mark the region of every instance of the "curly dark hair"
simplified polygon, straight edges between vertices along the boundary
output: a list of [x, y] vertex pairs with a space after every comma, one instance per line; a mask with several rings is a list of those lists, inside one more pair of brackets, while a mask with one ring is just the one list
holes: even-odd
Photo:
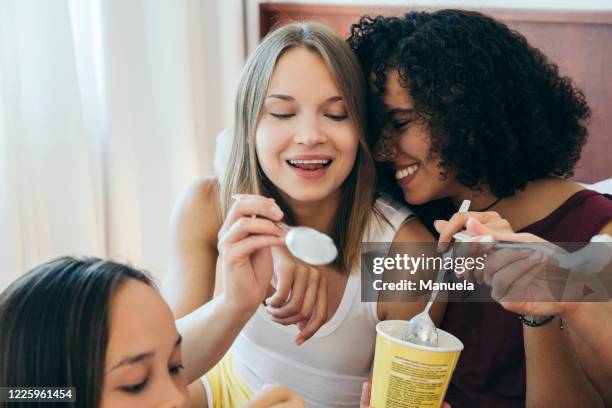
[[[560, 75], [557, 66], [537, 49], [529, 45], [522, 35], [490, 17], [477, 12], [457, 10], [442, 10], [435, 12], [410, 12], [401, 17], [365, 16], [352, 26], [349, 43], [360, 59], [364, 72], [372, 79], [369, 100], [369, 143], [374, 147], [382, 129], [390, 124], [382, 99], [387, 69], [398, 69], [401, 87], [409, 89], [419, 115], [427, 121], [431, 134], [431, 154], [441, 158], [443, 178], [450, 168], [456, 170], [459, 182], [475, 190], [487, 184], [497, 197], [507, 197], [524, 188], [528, 181], [548, 176], [570, 177], [587, 137], [586, 121], [591, 114], [582, 91], [576, 88], [570, 78]], [[389, 169], [382, 165], [380, 181], [384, 184]]]

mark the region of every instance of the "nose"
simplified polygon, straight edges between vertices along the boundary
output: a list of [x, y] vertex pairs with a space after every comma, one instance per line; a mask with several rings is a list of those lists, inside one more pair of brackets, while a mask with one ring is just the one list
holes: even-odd
[[164, 403], [160, 405], [160, 407], [167, 408], [187, 408], [189, 404], [188, 390], [186, 384], [182, 382], [175, 383], [170, 377], [170, 381], [168, 385], [162, 395], [164, 395]]
[[309, 146], [313, 146], [325, 142], [325, 134], [321, 127], [316, 114], [304, 114], [299, 122], [298, 127], [295, 132], [294, 139], [296, 143]]

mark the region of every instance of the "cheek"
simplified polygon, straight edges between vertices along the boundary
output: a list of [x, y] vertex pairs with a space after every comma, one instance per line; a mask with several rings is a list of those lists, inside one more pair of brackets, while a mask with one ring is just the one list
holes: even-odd
[[257, 128], [255, 136], [255, 150], [262, 166], [267, 166], [271, 165], [271, 161], [275, 155], [282, 151], [283, 145], [283, 133], [273, 126], [270, 126], [265, 123], [261, 123]]
[[185, 395], [188, 396], [188, 386], [186, 377], [185, 372], [185, 370], [182, 370], [180, 375], [175, 376], [175, 383], [177, 387], [178, 390]]
[[396, 146], [399, 151], [413, 159], [414, 159], [423, 163], [429, 160], [429, 156], [431, 144], [429, 133], [426, 125], [417, 124], [413, 124], [400, 135], [396, 138]]
[[350, 164], [350, 167], [352, 167], [356, 159], [357, 154], [359, 146], [359, 144], [355, 137], [351, 137], [346, 143], [341, 146], [342, 152], [347, 158], [347, 164]]
[[352, 166], [356, 158], [359, 146], [359, 142], [353, 130], [352, 126], [348, 126], [345, 128], [340, 130], [336, 130], [333, 139], [333, 143], [336, 150], [342, 154], [346, 158], [345, 162]]

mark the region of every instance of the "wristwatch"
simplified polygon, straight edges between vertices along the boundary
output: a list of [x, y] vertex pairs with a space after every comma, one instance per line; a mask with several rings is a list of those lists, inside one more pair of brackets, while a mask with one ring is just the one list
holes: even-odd
[[542, 326], [552, 321], [555, 317], [554, 315], [550, 316], [525, 315], [518, 315], [519, 320], [525, 325], [531, 327], [537, 327]]

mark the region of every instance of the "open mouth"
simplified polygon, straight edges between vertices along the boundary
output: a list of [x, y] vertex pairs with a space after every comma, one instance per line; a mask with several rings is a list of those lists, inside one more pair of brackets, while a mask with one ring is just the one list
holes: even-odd
[[396, 170], [395, 176], [397, 180], [400, 180], [408, 177], [411, 176], [418, 171], [419, 166], [418, 164], [414, 164], [412, 165], [404, 168], [397, 171]]
[[295, 160], [290, 160], [285, 161], [291, 166], [298, 169], [308, 171], [316, 171], [328, 167], [332, 163], [332, 159], [325, 159], [299, 160]]

